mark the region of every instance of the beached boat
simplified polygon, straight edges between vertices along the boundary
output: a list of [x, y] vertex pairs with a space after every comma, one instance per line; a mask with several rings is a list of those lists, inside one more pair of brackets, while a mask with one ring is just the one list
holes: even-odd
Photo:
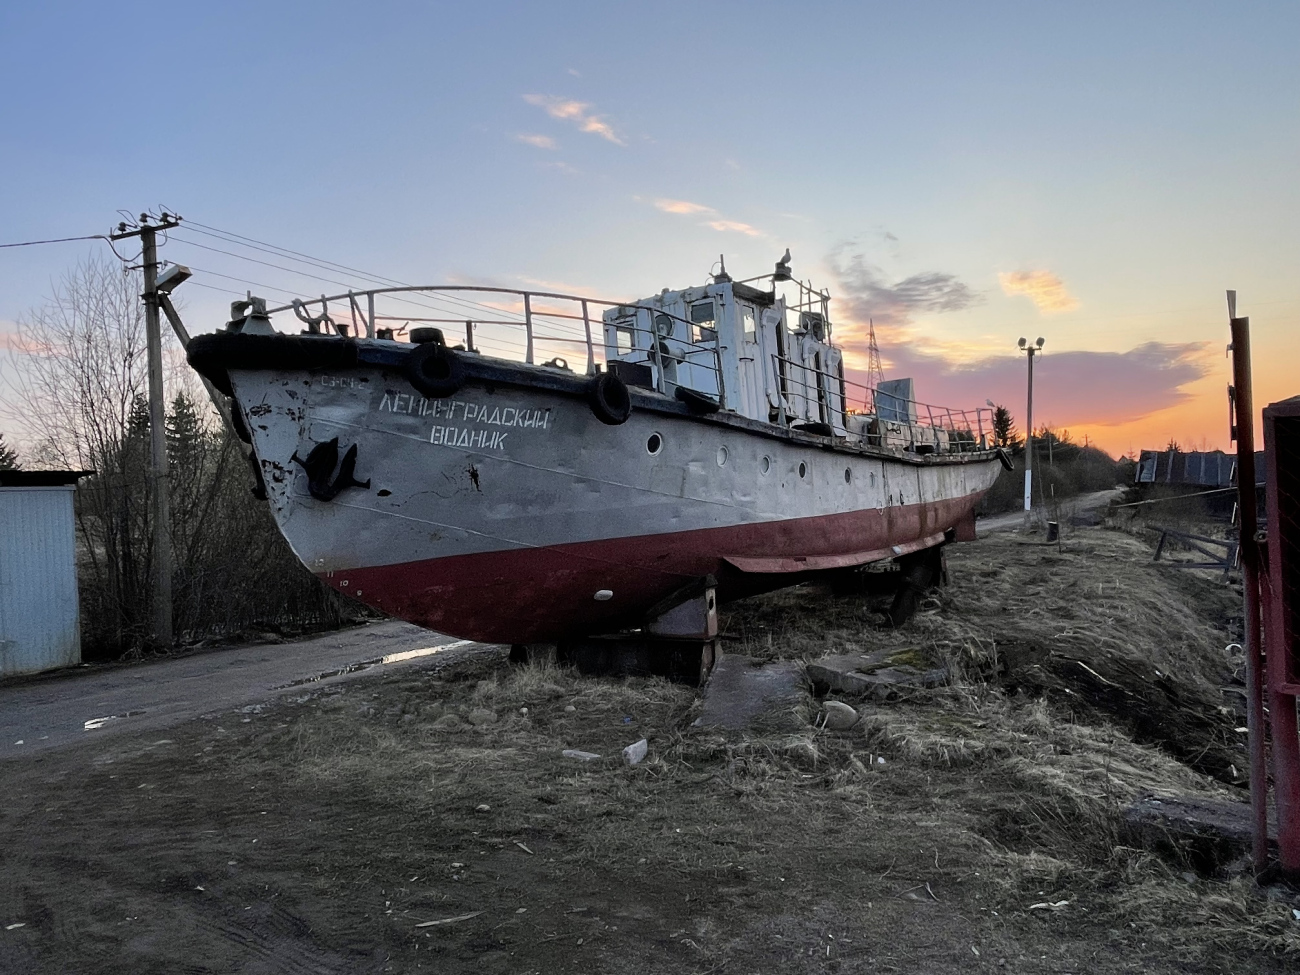
[[[396, 288], [346, 294], [269, 309], [257, 298], [235, 303], [226, 329], [191, 340], [188, 361], [232, 400], [278, 526], [305, 565], [334, 588], [393, 615], [456, 637], [520, 644], [639, 629], [672, 634], [675, 607], [713, 612], [714, 599], [777, 588], [808, 576], [933, 550], [946, 541], [974, 538], [973, 509], [1000, 467], [987, 411], [940, 410], [913, 402], [907, 381], [869, 389], [845, 380], [842, 353], [832, 342], [828, 295], [792, 280], [784, 260], [771, 275], [741, 283], [720, 272], [704, 285], [622, 303], [559, 294], [467, 287]], [[300, 334], [278, 332], [274, 316], [305, 324]]]

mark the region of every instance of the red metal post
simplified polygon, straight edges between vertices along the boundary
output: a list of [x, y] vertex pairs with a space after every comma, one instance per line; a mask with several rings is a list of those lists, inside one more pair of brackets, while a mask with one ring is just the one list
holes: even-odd
[[[1233, 358], [1233, 386], [1229, 396], [1235, 407], [1235, 423], [1232, 432], [1237, 444], [1237, 481], [1239, 504], [1240, 551], [1243, 581], [1244, 609], [1244, 645], [1246, 669], [1247, 719], [1250, 768], [1250, 790], [1253, 820], [1252, 857], [1256, 875], [1265, 870], [1268, 860], [1266, 726], [1263, 704], [1263, 661], [1261, 635], [1260, 592], [1261, 562], [1257, 534], [1257, 514], [1251, 368], [1248, 319], [1232, 317], [1230, 321]], [[1230, 293], [1230, 305], [1235, 304], [1235, 294]]]
[[1263, 414], [1265, 444], [1267, 527], [1267, 574], [1261, 581], [1265, 589], [1268, 700], [1272, 737], [1274, 783], [1280, 865], [1289, 876], [1300, 880], [1300, 729], [1297, 718], [1297, 700], [1300, 696], [1300, 654], [1296, 639], [1300, 624], [1300, 397], [1267, 406]]

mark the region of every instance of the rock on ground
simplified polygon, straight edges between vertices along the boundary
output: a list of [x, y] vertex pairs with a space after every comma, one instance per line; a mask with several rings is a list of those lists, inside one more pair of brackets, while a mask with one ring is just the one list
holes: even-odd
[[893, 649], [877, 651], [867, 654], [848, 654], [829, 656], [807, 664], [808, 679], [819, 693], [835, 692], [869, 697], [882, 700], [908, 688], [939, 686], [949, 680], [946, 668], [928, 668], [915, 655], [915, 651]]
[[644, 760], [648, 753], [648, 740], [644, 738], [622, 749], [623, 759], [626, 765], [635, 765]]
[[832, 700], [828, 700], [823, 703], [824, 717], [822, 724], [826, 729], [834, 731], [848, 730], [859, 722], [859, 714], [854, 708], [842, 702]]

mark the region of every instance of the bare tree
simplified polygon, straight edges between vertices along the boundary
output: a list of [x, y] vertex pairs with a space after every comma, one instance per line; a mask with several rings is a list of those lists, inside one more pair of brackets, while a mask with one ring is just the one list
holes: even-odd
[[90, 255], [57, 281], [48, 302], [17, 323], [23, 356], [10, 381], [16, 395], [4, 405], [31, 442], [33, 459], [45, 465], [96, 472], [79, 487], [76, 509], [83, 568], [89, 577], [83, 591], [87, 621], [111, 633], [110, 640], [120, 646], [138, 645], [143, 638], [149, 565], [147, 449], [147, 374], [140, 276], [109, 259]]
[[132, 411], [147, 392], [143, 312], [139, 296], [142, 286], [138, 273], [124, 271], [118, 263], [91, 255], [58, 280], [47, 303], [18, 322], [20, 345], [24, 350], [21, 366], [13, 370], [11, 381], [16, 393], [4, 406], [25, 432], [40, 462], [78, 469], [90, 469], [116, 450], [128, 428]]
[[[83, 646], [90, 656], [112, 656], [145, 648], [149, 630], [149, 580], [152, 546], [150, 493], [148, 384], [140, 276], [107, 259], [89, 257], [56, 282], [51, 300], [18, 323], [22, 354], [9, 383], [14, 392], [2, 405], [32, 446], [29, 456], [40, 464], [96, 472], [78, 487], [76, 508], [81, 576]], [[166, 420], [173, 498], [170, 532], [178, 559], [172, 584], [180, 636], [192, 639], [227, 634], [251, 626], [336, 625], [356, 610], [306, 572], [277, 531], [265, 506], [250, 497], [248, 475], [236, 443], [211, 409], [192, 372], [184, 367], [168, 383], [176, 391]]]

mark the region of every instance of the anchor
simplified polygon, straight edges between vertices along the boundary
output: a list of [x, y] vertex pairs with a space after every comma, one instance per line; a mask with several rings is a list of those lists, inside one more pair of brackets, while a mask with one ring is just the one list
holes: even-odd
[[[370, 488], [370, 478], [363, 482], [355, 479], [355, 468], [358, 449], [355, 443], [346, 450], [340, 465], [338, 461], [339, 442], [336, 436], [329, 441], [317, 444], [308, 454], [305, 460], [294, 453], [291, 460], [303, 468], [308, 480], [308, 491], [314, 499], [325, 502], [331, 501], [348, 487]], [[339, 468], [338, 475], [331, 480], [336, 464]]]

